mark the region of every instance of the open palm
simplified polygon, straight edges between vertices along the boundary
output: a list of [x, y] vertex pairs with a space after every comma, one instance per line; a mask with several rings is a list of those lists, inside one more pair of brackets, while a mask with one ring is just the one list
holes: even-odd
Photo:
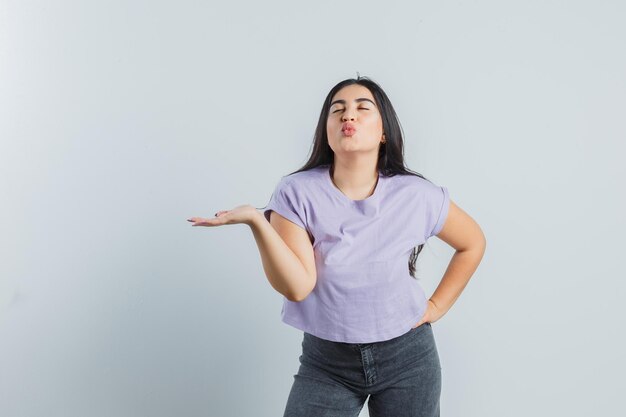
[[250, 224], [253, 218], [253, 216], [258, 215], [257, 209], [249, 204], [238, 206], [230, 210], [223, 210], [216, 213], [214, 218], [191, 217], [186, 221], [193, 222], [192, 226], [208, 226], [206, 227], [218, 226], [228, 224], [236, 224], [241, 223]]

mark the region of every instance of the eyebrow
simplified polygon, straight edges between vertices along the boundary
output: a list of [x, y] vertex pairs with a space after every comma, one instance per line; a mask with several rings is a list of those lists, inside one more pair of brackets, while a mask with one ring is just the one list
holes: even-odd
[[[374, 102], [367, 98], [358, 98], [353, 101], [358, 102], [360, 102], [367, 101], [371, 103], [375, 106], [377, 105]], [[334, 101], [330, 104], [330, 107], [337, 103], [345, 104], [347, 100], [339, 99]]]

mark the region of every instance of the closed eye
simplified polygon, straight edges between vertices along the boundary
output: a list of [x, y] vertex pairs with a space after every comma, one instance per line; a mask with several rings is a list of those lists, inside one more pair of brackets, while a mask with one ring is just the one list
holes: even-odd
[[[336, 113], [336, 112], [344, 110], [345, 109], [339, 109], [334, 111], [331, 113]], [[371, 109], [365, 108], [359, 108], [357, 109], [369, 110]]]

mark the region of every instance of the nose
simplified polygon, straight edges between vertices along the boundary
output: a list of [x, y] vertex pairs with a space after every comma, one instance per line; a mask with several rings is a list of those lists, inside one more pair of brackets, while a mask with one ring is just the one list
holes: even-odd
[[343, 115], [341, 119], [342, 121], [346, 121], [351, 120], [349, 121], [354, 121], [354, 116], [346, 114], [344, 115]]

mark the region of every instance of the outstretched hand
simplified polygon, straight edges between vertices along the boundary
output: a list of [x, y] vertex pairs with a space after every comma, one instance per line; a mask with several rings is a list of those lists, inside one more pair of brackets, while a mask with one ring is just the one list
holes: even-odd
[[186, 221], [193, 222], [192, 226], [209, 226], [207, 227], [218, 226], [228, 224], [235, 224], [242, 223], [250, 225], [255, 217], [259, 215], [259, 213], [255, 207], [247, 204], [245, 205], [238, 206], [230, 210], [224, 210], [216, 212], [214, 218], [191, 217]]
[[425, 313], [421, 319], [416, 325], [412, 327], [413, 329], [421, 325], [426, 322], [432, 323], [436, 321], [443, 316], [443, 315], [433, 302], [429, 299], [427, 303], [427, 308]]

